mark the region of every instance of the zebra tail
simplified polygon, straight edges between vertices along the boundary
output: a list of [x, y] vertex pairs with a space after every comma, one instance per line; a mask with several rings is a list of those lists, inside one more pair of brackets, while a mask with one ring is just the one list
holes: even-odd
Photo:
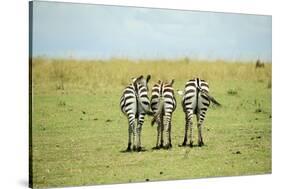
[[222, 106], [221, 105], [218, 101], [216, 101], [214, 97], [210, 96], [208, 96], [208, 97], [212, 103], [218, 106]]
[[158, 117], [162, 114], [164, 106], [164, 100], [161, 96], [159, 99], [159, 103], [158, 101], [159, 105], [157, 111], [153, 116], [151, 123], [151, 125], [152, 127], [155, 123]]
[[140, 102], [140, 105], [143, 110], [144, 110], [147, 115], [152, 116], [155, 114], [148, 108], [148, 109], [145, 108], [145, 104], [144, 106], [140, 98], [138, 96], [136, 97], [138, 102]]
[[215, 98], [210, 95], [209, 94], [209, 93], [205, 91], [200, 87], [198, 87], [199, 91], [206, 95], [209, 100], [214, 104], [218, 106], [222, 106], [221, 105], [216, 99], [215, 101]]
[[143, 110], [144, 110], [147, 115], [152, 116], [155, 114], [149, 109], [146, 109], [142, 103], [140, 100], [140, 102], [141, 106]]
[[140, 103], [142, 107], [142, 108], [145, 112], [146, 114], [150, 116], [154, 116], [154, 114], [151, 110], [147, 109], [145, 109], [143, 105], [141, 104], [143, 103]]
[[149, 116], [153, 116], [155, 114], [153, 112], [149, 110], [145, 110], [146, 114]]

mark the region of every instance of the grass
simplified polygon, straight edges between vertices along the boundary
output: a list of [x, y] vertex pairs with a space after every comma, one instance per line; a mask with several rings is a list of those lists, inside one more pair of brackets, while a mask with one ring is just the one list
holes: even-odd
[[[266, 64], [264, 69], [255, 69], [255, 63], [192, 60], [188, 59], [168, 60], [142, 60], [134, 61], [125, 59], [97, 60], [53, 59], [36, 57], [32, 63], [32, 155], [33, 187], [42, 187], [71, 186], [132, 182], [143, 182], [159, 180], [199, 178], [204, 177], [243, 175], [271, 173], [271, 64]], [[182, 90], [186, 81], [191, 78], [197, 76], [204, 78], [209, 82], [211, 94], [224, 106], [219, 108], [213, 106], [208, 110], [203, 131], [205, 146], [201, 148], [177, 147], [182, 143], [184, 134], [184, 116], [180, 103], [181, 96], [177, 96], [178, 106], [174, 114], [172, 122], [172, 140], [173, 148], [169, 150], [152, 150], [156, 142], [156, 127], [150, 127], [150, 118], [146, 117], [142, 134], [142, 145], [147, 150], [142, 152], [123, 153], [127, 146], [127, 119], [121, 112], [119, 106], [120, 95], [124, 87], [130, 82], [130, 78], [142, 74], [151, 74], [152, 78], [149, 87], [159, 79], [175, 79], [175, 89]], [[197, 129], [194, 124], [195, 145], [197, 140]]]

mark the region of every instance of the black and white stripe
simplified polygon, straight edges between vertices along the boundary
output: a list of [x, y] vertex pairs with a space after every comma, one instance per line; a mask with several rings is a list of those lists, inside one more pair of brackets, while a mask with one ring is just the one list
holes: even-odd
[[183, 110], [185, 113], [185, 118], [186, 122], [185, 127], [185, 133], [184, 140], [182, 146], [186, 146], [188, 142], [188, 130], [190, 130], [190, 132], [189, 139], [191, 148], [193, 145], [193, 133], [192, 118], [195, 113], [197, 119], [198, 135], [198, 145], [200, 146], [204, 145], [202, 133], [202, 130], [203, 124], [210, 102], [212, 102], [217, 105], [220, 105], [214, 98], [209, 95], [209, 87], [208, 83], [204, 80], [197, 78], [194, 79], [190, 80], [186, 83], [184, 91], [183, 96], [182, 102]]
[[[133, 82], [127, 87], [124, 90], [120, 101], [121, 111], [127, 116], [129, 124], [128, 131], [128, 144], [127, 151], [131, 151], [132, 138], [131, 138], [133, 133], [133, 150], [141, 151], [141, 133], [142, 127], [144, 120], [145, 115], [147, 114], [151, 115], [153, 114], [150, 110], [150, 104], [148, 96], [148, 88], [147, 84], [152, 76], [148, 75], [146, 79], [143, 76], [133, 79]], [[137, 121], [137, 125], [135, 125], [135, 121]]]
[[[172, 147], [171, 138], [171, 125], [172, 113], [175, 111], [176, 107], [176, 100], [175, 98], [173, 86], [174, 80], [170, 82], [164, 82], [159, 80], [158, 83], [153, 86], [152, 91], [151, 104], [151, 108], [154, 113], [154, 117], [152, 121], [152, 126], [156, 121], [157, 123], [157, 140], [155, 148], [158, 149], [162, 147], [167, 148], [165, 149]], [[165, 134], [165, 141], [163, 138]], [[164, 144], [162, 143], [165, 142]]]

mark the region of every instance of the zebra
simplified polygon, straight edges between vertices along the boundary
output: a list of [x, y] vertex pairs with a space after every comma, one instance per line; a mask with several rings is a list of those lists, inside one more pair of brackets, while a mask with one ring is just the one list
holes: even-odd
[[[145, 115], [147, 114], [152, 116], [154, 114], [153, 113], [150, 109], [150, 102], [148, 96], [148, 85], [147, 85], [151, 77], [149, 74], [146, 79], [142, 75], [137, 78], [134, 78], [132, 83], [124, 89], [120, 100], [120, 104], [121, 110], [123, 113], [128, 119], [128, 145], [126, 151], [131, 151], [132, 138], [131, 138], [133, 133], [133, 150], [136, 151], [141, 151], [142, 147], [141, 146], [141, 133], [142, 127], [144, 120]], [[137, 126], [135, 126], [135, 121], [137, 121]]]
[[193, 145], [193, 137], [192, 118], [195, 113], [197, 119], [198, 135], [198, 144], [201, 148], [204, 144], [202, 133], [202, 129], [207, 110], [210, 104], [210, 102], [212, 102], [216, 105], [220, 106], [220, 102], [219, 104], [214, 98], [209, 95], [209, 87], [208, 83], [204, 80], [199, 78], [195, 78], [190, 80], [186, 82], [185, 88], [183, 94], [182, 100], [182, 104], [183, 110], [185, 114], [185, 133], [184, 140], [182, 144], [182, 146], [186, 146], [188, 141], [187, 142], [188, 136], [188, 129], [190, 129], [190, 134], [189, 138], [190, 142], [190, 147], [194, 146]]
[[[154, 112], [154, 116], [151, 122], [151, 125], [154, 125], [155, 122], [157, 122], [157, 138], [156, 145], [153, 149], [159, 149], [163, 147], [166, 149], [168, 149], [172, 147], [171, 136], [171, 125], [172, 113], [175, 111], [176, 107], [176, 101], [173, 87], [174, 79], [169, 82], [164, 82], [160, 80], [155, 84], [152, 89], [151, 106], [152, 111]], [[163, 145], [164, 140], [163, 137], [163, 132], [166, 132], [164, 133], [165, 139], [165, 144]]]
[[264, 68], [264, 63], [262, 62], [258, 59], [256, 62], [255, 68], [257, 69], [258, 68]]

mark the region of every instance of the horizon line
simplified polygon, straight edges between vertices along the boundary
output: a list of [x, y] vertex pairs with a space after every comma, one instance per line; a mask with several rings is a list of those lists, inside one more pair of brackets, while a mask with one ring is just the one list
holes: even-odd
[[96, 61], [96, 60], [100, 61], [117, 60], [138, 61], [160, 61], [158, 60], [167, 61], [174, 61], [183, 60], [188, 62], [191, 61], [199, 61], [214, 62], [218, 61], [235, 63], [236, 62], [250, 62], [254, 63], [258, 60], [259, 60], [265, 63], [271, 63], [272, 65], [272, 60], [257, 58], [218, 58], [220, 57], [215, 58], [193, 57], [188, 56], [168, 57], [148, 57], [140, 58], [124, 56], [120, 56], [100, 57], [83, 57], [68, 55], [70, 56], [61, 56], [55, 55], [57, 56], [43, 55], [32, 55], [32, 59], [40, 58], [47, 59], [58, 59], [73, 60], [92, 61], [90, 60]]

